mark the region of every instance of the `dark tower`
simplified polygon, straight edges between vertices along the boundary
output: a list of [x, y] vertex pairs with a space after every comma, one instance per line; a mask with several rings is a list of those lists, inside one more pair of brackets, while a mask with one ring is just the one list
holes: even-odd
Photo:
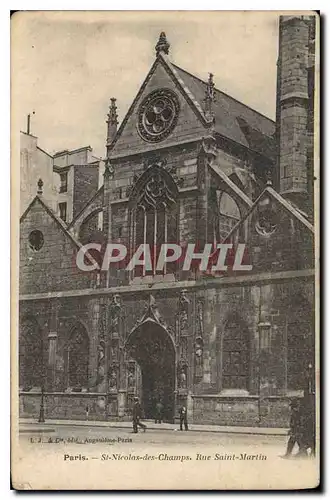
[[313, 147], [314, 125], [313, 119], [314, 99], [314, 72], [315, 68], [314, 57], [315, 16], [281, 16], [279, 30], [279, 45], [277, 95], [277, 135], [279, 142], [278, 158], [279, 170], [279, 190], [282, 195], [306, 211], [311, 211], [313, 192], [311, 180], [313, 173]]

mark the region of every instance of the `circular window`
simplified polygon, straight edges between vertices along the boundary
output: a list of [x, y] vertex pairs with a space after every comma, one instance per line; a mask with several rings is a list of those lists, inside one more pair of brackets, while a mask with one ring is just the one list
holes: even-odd
[[173, 130], [176, 124], [179, 111], [180, 108], [178, 99], [174, 92], [168, 89], [161, 89], [153, 92], [145, 98], [140, 107], [138, 115], [138, 131], [143, 139], [149, 142], [157, 142], [166, 138]]
[[273, 210], [269, 208], [261, 212], [255, 224], [255, 228], [258, 234], [265, 237], [268, 237], [275, 233], [277, 226], [277, 218], [276, 214]]
[[44, 238], [42, 232], [38, 230], [35, 230], [31, 232], [29, 236], [29, 242], [30, 248], [36, 251], [39, 251], [42, 247], [44, 243]]

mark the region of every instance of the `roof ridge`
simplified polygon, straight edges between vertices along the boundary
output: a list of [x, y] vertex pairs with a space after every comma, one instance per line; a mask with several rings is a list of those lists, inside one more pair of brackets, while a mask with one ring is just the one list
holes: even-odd
[[[248, 105], [239, 100], [223, 91], [215, 87], [215, 91], [225, 96], [242, 105], [261, 116], [266, 119], [275, 124], [276, 122], [264, 114]], [[174, 66], [188, 75], [194, 78], [205, 85], [208, 83], [204, 81], [199, 77], [193, 74], [177, 65], [173, 63], [170, 63]]]
[[177, 81], [181, 87], [185, 94], [190, 100], [194, 106], [197, 110], [203, 121], [207, 122], [209, 121], [205, 115], [204, 111], [201, 104], [190, 89], [188, 87], [185, 82], [181, 79], [176, 70], [177, 66], [172, 63], [169, 59], [168, 57], [164, 56], [164, 54], [161, 54], [162, 60], [170, 70], [173, 74]]

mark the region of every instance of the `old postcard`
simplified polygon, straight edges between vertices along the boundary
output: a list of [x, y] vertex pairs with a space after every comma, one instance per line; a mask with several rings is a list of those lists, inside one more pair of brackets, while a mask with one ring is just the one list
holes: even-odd
[[319, 311], [318, 264], [319, 206], [319, 18], [315, 12], [173, 12], [30, 11], [13, 14], [11, 31], [12, 71], [12, 467], [13, 486], [19, 490], [181, 490], [308, 489], [319, 485]]

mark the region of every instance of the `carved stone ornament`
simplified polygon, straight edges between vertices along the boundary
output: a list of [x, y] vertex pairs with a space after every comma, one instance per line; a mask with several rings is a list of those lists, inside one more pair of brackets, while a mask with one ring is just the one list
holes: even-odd
[[159, 38], [159, 39], [155, 47], [156, 55], [157, 57], [161, 52], [163, 53], [167, 55], [168, 55], [170, 46], [169, 42], [167, 40], [165, 32], [161, 32]]
[[127, 381], [128, 389], [134, 389], [135, 385], [135, 365], [133, 365], [129, 367], [128, 372], [128, 377]]
[[196, 324], [196, 337], [200, 337], [201, 339], [203, 338], [204, 324], [203, 318], [204, 308], [204, 303], [203, 299], [199, 298], [197, 301], [197, 308], [196, 315], [197, 313]]
[[195, 373], [196, 377], [200, 377], [202, 376], [203, 356], [203, 340], [200, 336], [195, 339]]
[[117, 295], [113, 295], [111, 304], [110, 305], [110, 332], [114, 336], [119, 335], [119, 322], [121, 314], [122, 308], [120, 296], [120, 295], [115, 294]]
[[104, 177], [107, 177], [111, 179], [114, 177], [114, 171], [115, 173], [114, 167], [109, 158], [106, 158], [105, 162], [105, 166]]
[[276, 232], [277, 228], [277, 215], [270, 205], [258, 211], [258, 217], [255, 224], [255, 228], [258, 234], [262, 236], [267, 238], [271, 236]]
[[109, 371], [108, 384], [110, 393], [111, 392], [113, 392], [117, 391], [117, 385], [118, 381], [117, 372], [117, 368], [115, 365], [111, 365]]
[[159, 142], [165, 139], [173, 130], [177, 122], [178, 116], [180, 109], [179, 101], [175, 93], [169, 89], [157, 89], [149, 94], [143, 101], [140, 106], [138, 113], [138, 119], [137, 128], [142, 139], [148, 142]]
[[200, 153], [206, 157], [210, 163], [217, 157], [217, 153], [216, 142], [213, 136], [207, 136], [209, 137], [204, 137], [202, 141]]
[[209, 72], [209, 76], [208, 81], [206, 86], [204, 102], [204, 108], [205, 116], [208, 121], [213, 121], [214, 119], [213, 106], [212, 106], [215, 101], [215, 85], [213, 79], [214, 74], [210, 73]]
[[187, 291], [187, 290], [183, 289], [185, 290], [181, 290], [179, 300], [179, 323], [180, 333], [181, 333], [187, 330], [188, 326], [188, 310], [190, 301], [189, 300], [186, 295]]

